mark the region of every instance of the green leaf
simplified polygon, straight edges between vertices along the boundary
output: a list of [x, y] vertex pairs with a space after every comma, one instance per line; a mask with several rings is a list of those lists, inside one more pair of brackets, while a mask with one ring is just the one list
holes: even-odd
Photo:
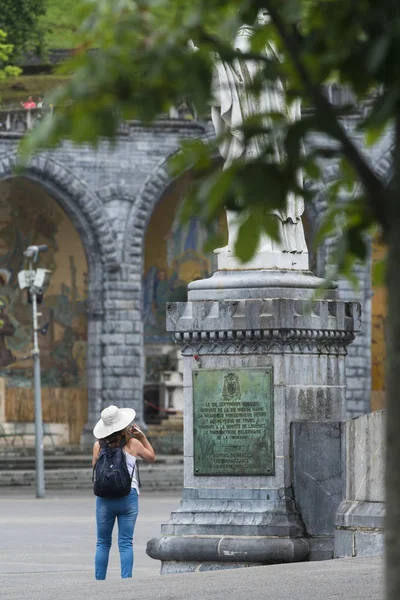
[[260, 236], [260, 220], [258, 219], [256, 214], [250, 214], [240, 226], [238, 233], [238, 238], [235, 244], [235, 255], [243, 262], [247, 262], [252, 258], [258, 248]]
[[355, 172], [352, 166], [346, 158], [342, 158], [340, 162], [340, 168], [344, 181], [344, 186], [346, 191], [350, 193], [353, 191], [357, 181]]
[[371, 46], [369, 53], [367, 64], [367, 68], [372, 74], [376, 72], [381, 66], [387, 55], [390, 46], [391, 40], [391, 36], [389, 31], [387, 30], [383, 35], [379, 37]]
[[313, 180], [317, 180], [321, 178], [321, 169], [319, 165], [314, 161], [309, 160], [305, 163], [303, 167], [306, 175], [308, 175], [309, 178]]
[[217, 248], [223, 247], [226, 243], [226, 241], [222, 235], [220, 234], [216, 234], [210, 236], [205, 243], [203, 248], [204, 252], [209, 253], [213, 251]]
[[372, 146], [379, 142], [386, 129], [386, 123], [383, 123], [380, 127], [378, 126], [373, 127], [373, 126], [370, 127], [366, 130], [365, 135], [365, 141], [368, 146]]

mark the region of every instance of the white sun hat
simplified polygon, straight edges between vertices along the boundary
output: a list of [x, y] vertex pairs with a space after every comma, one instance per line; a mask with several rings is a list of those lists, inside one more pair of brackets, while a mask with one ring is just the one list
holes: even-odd
[[93, 429], [94, 436], [98, 439], [102, 439], [107, 437], [114, 433], [124, 429], [134, 420], [136, 413], [134, 409], [128, 408], [119, 408], [114, 405], [110, 405], [101, 412], [101, 417]]

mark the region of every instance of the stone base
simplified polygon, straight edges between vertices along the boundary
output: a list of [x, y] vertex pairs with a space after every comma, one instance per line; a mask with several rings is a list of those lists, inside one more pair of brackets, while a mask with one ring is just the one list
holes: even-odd
[[309, 552], [309, 547], [307, 541], [301, 538], [276, 538], [249, 536], [196, 536], [167, 536], [149, 541], [147, 547], [147, 554], [153, 558], [162, 561], [162, 573], [192, 572], [199, 570], [214, 570], [282, 563], [299, 562], [307, 559]]
[[[343, 418], [345, 394], [344, 361], [348, 344], [354, 339], [354, 330], [359, 324], [360, 311], [358, 304], [338, 302], [336, 289], [328, 290], [326, 299], [316, 299], [316, 290], [323, 282], [308, 272], [255, 270], [235, 272], [220, 271], [207, 280], [193, 282], [189, 287], [189, 303], [167, 303], [167, 328], [182, 345], [184, 398], [184, 486], [181, 505], [162, 526], [160, 538], [151, 540], [147, 548], [148, 556], [162, 561], [162, 573], [204, 569], [303, 561], [309, 559], [311, 551], [313, 560], [332, 557], [333, 516], [337, 503], [331, 511], [331, 529], [310, 528], [308, 535], [314, 537], [311, 546], [306, 538], [306, 525], [294, 500], [293, 454], [291, 444], [291, 424], [295, 421], [339, 421]], [[262, 422], [257, 419], [250, 406], [263, 406], [254, 370], [266, 369], [271, 375], [271, 403], [273, 411], [266, 411]], [[214, 423], [222, 427], [212, 432], [217, 436], [224, 429], [224, 444], [233, 451], [225, 452], [216, 442], [203, 448], [199, 441], [208, 439], [201, 410], [204, 399], [212, 403], [212, 418], [206, 427]], [[255, 466], [258, 448], [272, 448], [273, 461], [253, 469], [243, 467], [236, 452], [239, 442], [247, 453], [252, 443]], [[209, 466], [202, 471], [195, 466], [202, 455], [217, 456], [218, 452], [232, 463], [220, 473]], [[224, 396], [221, 375], [228, 379], [237, 371], [247, 371], [247, 378], [239, 392], [239, 400], [231, 398], [234, 393], [228, 386]], [[225, 403], [240, 401], [248, 403], [246, 416], [235, 406], [232, 414], [239, 415], [221, 422]], [[317, 480], [314, 485], [315, 499], [331, 502], [330, 479], [320, 494]], [[255, 423], [258, 428], [256, 435], [241, 423]], [[324, 481], [326, 475], [318, 463], [317, 477]], [[314, 465], [307, 465], [308, 473], [314, 477]], [[208, 387], [202, 390], [199, 380], [208, 381]], [[314, 450], [316, 457], [321, 450], [316, 445]]]
[[[188, 301], [203, 300], [252, 299], [285, 298], [310, 299], [314, 297], [318, 288], [323, 288], [324, 280], [315, 276], [308, 270], [298, 271], [271, 269], [256, 269], [244, 271], [224, 270], [217, 271], [212, 277], [190, 283], [188, 287]], [[327, 299], [337, 299], [337, 292], [335, 288], [323, 291], [323, 297]]]
[[224, 570], [231, 569], [244, 568], [258, 566], [264, 566], [264, 563], [236, 562], [225, 562], [227, 563], [218, 562], [182, 561], [161, 561], [161, 575], [201, 572]]
[[180, 571], [184, 570], [184, 563], [189, 563], [188, 571], [194, 570], [192, 563], [196, 563], [197, 567], [205, 563], [214, 564], [213, 569], [226, 568], [226, 563], [244, 566], [303, 561], [307, 559], [309, 551], [308, 543], [303, 537], [304, 531], [297, 511], [288, 491], [282, 490], [203, 489], [199, 490], [184, 488], [181, 508], [172, 513], [168, 523], [162, 526], [161, 533], [163, 537], [149, 541], [147, 548], [148, 555], [163, 562], [163, 572], [178, 572], [168, 570], [166, 563], [181, 562]]
[[256, 253], [250, 261], [246, 263], [242, 263], [237, 259], [232, 250], [227, 247], [216, 251], [218, 258], [218, 270], [237, 270], [238, 268], [242, 271], [248, 269], [276, 269], [299, 270], [309, 270], [309, 257], [308, 252], [289, 252], [261, 250]]
[[335, 524], [335, 558], [352, 557], [382, 556], [384, 552], [384, 526], [385, 504], [380, 502], [371, 502], [343, 501], [337, 510]]
[[315, 536], [307, 537], [307, 541], [309, 546], [309, 550], [308, 561], [318, 561], [329, 560], [333, 559], [334, 555], [334, 536], [332, 535], [330, 536]]

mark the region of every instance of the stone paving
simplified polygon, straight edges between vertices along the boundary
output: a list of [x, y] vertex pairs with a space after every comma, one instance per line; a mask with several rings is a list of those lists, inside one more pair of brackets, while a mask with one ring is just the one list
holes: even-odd
[[318, 600], [379, 600], [383, 598], [381, 559], [354, 559], [272, 566], [238, 570], [180, 575], [159, 576], [159, 564], [145, 555], [147, 540], [159, 534], [160, 525], [179, 504], [179, 496], [175, 494], [142, 493], [140, 513], [136, 531], [135, 556], [135, 574], [133, 580], [120, 580], [119, 575], [119, 557], [116, 543], [112, 546], [108, 580], [104, 582], [94, 582], [93, 565], [95, 537], [94, 498], [89, 491], [75, 492], [50, 492], [48, 498], [41, 500], [34, 499], [31, 490], [18, 491], [2, 489], [0, 499], [0, 600], [52, 600], [56, 598], [72, 600], [100, 600], [121, 595], [127, 599], [145, 598], [149, 600], [208, 600], [242, 599], [307, 600], [312, 598]]

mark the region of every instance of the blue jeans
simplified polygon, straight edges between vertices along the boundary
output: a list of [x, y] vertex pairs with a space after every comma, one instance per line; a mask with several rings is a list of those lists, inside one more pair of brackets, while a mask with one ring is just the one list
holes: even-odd
[[95, 561], [95, 578], [103, 581], [106, 577], [110, 550], [112, 542], [112, 533], [116, 517], [118, 521], [118, 543], [120, 555], [121, 569], [121, 578], [132, 578], [133, 560], [133, 539], [134, 529], [138, 513], [138, 495], [136, 490], [132, 489], [129, 495], [119, 498], [112, 499], [97, 497], [96, 502], [97, 542]]

